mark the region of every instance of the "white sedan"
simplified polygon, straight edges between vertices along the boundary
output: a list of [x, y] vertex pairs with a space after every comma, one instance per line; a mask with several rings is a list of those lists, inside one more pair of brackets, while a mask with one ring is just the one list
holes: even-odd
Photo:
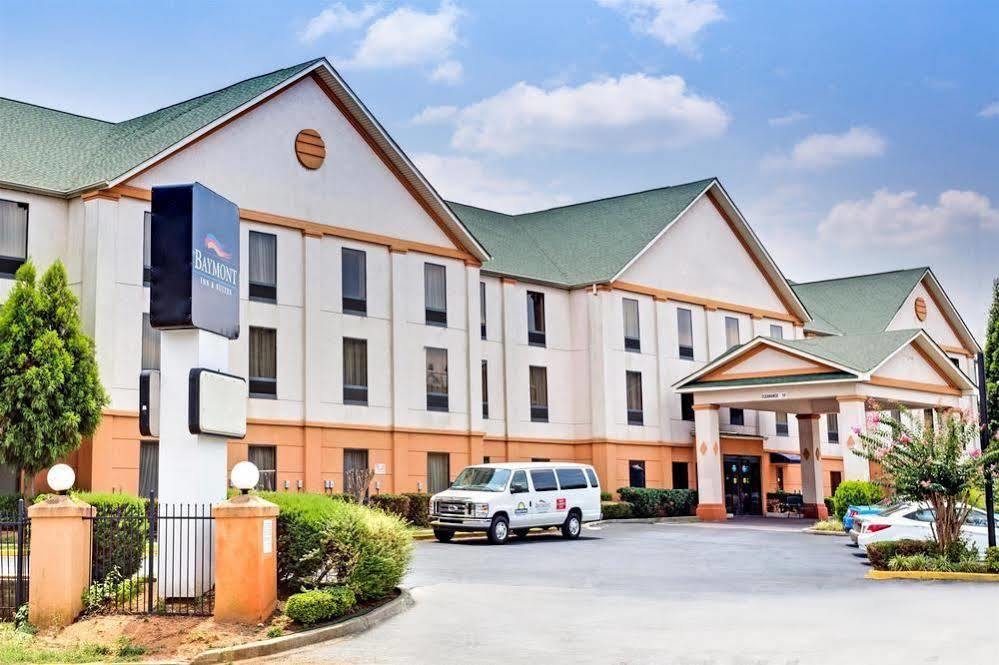
[[[900, 540], [904, 539], [925, 540], [932, 538], [932, 524], [934, 520], [934, 510], [924, 504], [910, 502], [897, 505], [880, 515], [865, 516], [857, 542], [862, 552], [866, 550], [867, 545], [875, 542]], [[986, 511], [974, 507], [962, 528], [962, 536], [966, 543], [975, 545], [979, 553], [983, 555], [988, 546]]]

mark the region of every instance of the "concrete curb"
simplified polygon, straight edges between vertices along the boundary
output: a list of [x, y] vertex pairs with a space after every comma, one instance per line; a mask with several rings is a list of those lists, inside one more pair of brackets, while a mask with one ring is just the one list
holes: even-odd
[[850, 534], [840, 531], [832, 531], [815, 529], [810, 527], [808, 527], [801, 530], [804, 533], [815, 535], [826, 536], [831, 536], [846, 537]]
[[588, 523], [587, 526], [596, 526], [608, 524], [615, 524], [619, 523], [626, 524], [678, 524], [697, 523], [701, 520], [695, 516], [679, 516], [677, 517], [641, 518], [611, 519]]
[[899, 571], [869, 570], [865, 577], [874, 580], [925, 580], [975, 582], [995, 583], [999, 581], [999, 574], [923, 571]]
[[197, 665], [224, 663], [277, 654], [310, 645], [366, 631], [413, 606], [415, 602], [407, 590], [400, 588], [400, 594], [397, 598], [366, 613], [343, 622], [285, 636], [247, 644], [208, 650], [194, 657], [188, 662]]

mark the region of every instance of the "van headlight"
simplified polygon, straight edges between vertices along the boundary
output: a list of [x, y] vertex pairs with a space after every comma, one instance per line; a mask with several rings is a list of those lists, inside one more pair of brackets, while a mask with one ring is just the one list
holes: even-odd
[[473, 513], [474, 517], [488, 517], [489, 513], [489, 503], [474, 503]]

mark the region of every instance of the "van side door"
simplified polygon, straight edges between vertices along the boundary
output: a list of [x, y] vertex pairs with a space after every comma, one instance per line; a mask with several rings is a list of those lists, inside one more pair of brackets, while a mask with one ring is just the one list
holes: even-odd
[[510, 500], [509, 519], [511, 528], [523, 528], [531, 526], [532, 494], [528, 479], [527, 472], [523, 470], [516, 470], [512, 477], [510, 485]]
[[559, 489], [553, 469], [530, 469], [530, 477], [534, 488], [533, 497], [532, 526], [548, 526], [561, 524], [563, 520], [556, 511], [556, 502]]

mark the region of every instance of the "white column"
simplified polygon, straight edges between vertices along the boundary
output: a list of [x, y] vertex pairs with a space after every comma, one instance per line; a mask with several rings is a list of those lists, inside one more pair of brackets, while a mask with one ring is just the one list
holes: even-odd
[[500, 286], [502, 311], [503, 373], [504, 433], [507, 438], [518, 434], [517, 419], [521, 414], [523, 406], [528, 401], [523, 396], [528, 388], [526, 378], [518, 391], [517, 381], [526, 375], [526, 372], [518, 372], [516, 357], [521, 338], [526, 338], [526, 303], [523, 299], [523, 294], [517, 287], [516, 281], [503, 278]]
[[671, 402], [673, 395], [671, 388], [668, 351], [669, 347], [667, 333], [670, 328], [669, 308], [667, 301], [656, 299], [654, 303], [655, 319], [655, 346], [657, 365], [657, 391], [660, 434], [660, 440], [667, 441], [672, 441], [671, 424]]
[[[469, 403], [468, 407], [469, 419], [468, 429], [470, 433], [482, 432], [484, 427], [482, 416], [482, 396], [481, 363], [483, 358], [480, 327], [480, 315], [481, 311], [480, 296], [480, 271], [478, 267], [473, 265], [466, 265], [465, 269], [467, 290], [467, 374], [468, 382], [467, 391]], [[471, 460], [471, 463], [477, 463], [482, 460]]]
[[590, 380], [591, 426], [592, 437], [597, 440], [608, 439], [614, 418], [609, 414], [607, 342], [608, 336], [607, 323], [613, 317], [609, 317], [611, 294], [608, 290], [599, 290], [590, 297], [588, 309]]
[[727, 517], [727, 512], [725, 507], [719, 431], [719, 406], [711, 404], [694, 404], [695, 424], [695, 444], [697, 464], [698, 500], [697, 515], [701, 520], [712, 521], [724, 521]]
[[866, 398], [859, 396], [839, 397], [839, 416], [838, 420], [841, 441], [845, 433], [846, 443], [843, 455], [845, 480], [870, 480], [870, 468], [868, 460], [852, 452], [855, 448], [859, 449], [862, 444], [856, 432], [866, 433]]
[[319, 359], [325, 348], [340, 340], [323, 340], [320, 327], [322, 273], [321, 236], [304, 235], [303, 240], [303, 264], [304, 281], [303, 307], [304, 345], [303, 361], [304, 391], [304, 413], [306, 422], [319, 420], [320, 394], [320, 367]]
[[803, 511], [804, 516], [823, 520], [829, 516], [824, 503], [824, 475], [821, 457], [821, 442], [819, 426], [819, 414], [798, 414], [796, 418], [797, 422], [801, 462], [802, 492], [804, 504]]
[[[397, 433], [396, 429], [404, 425], [408, 406], [407, 395], [416, 391], [425, 398], [425, 384], [420, 380], [426, 375], [419, 373], [413, 385], [406, 387], [405, 374], [407, 312], [406, 277], [405, 273], [407, 253], [392, 248], [390, 252], [390, 272], [389, 276], [391, 321], [390, 326], [390, 370], [392, 421], [392, 459], [393, 491], [399, 493], [416, 489], [409, 486], [408, 449], [408, 441]], [[422, 349], [420, 349], [420, 367], [425, 362]], [[426, 491], [426, 485], [418, 480], [420, 489]]]
[[[95, 354], [102, 383], [106, 386], [113, 386], [114, 328], [116, 324], [115, 309], [115, 280], [117, 223], [119, 202], [108, 198], [95, 198], [84, 202], [84, 243], [81, 294], [81, 313], [85, 331], [92, 336], [95, 342]], [[40, 274], [46, 266], [37, 266]]]

